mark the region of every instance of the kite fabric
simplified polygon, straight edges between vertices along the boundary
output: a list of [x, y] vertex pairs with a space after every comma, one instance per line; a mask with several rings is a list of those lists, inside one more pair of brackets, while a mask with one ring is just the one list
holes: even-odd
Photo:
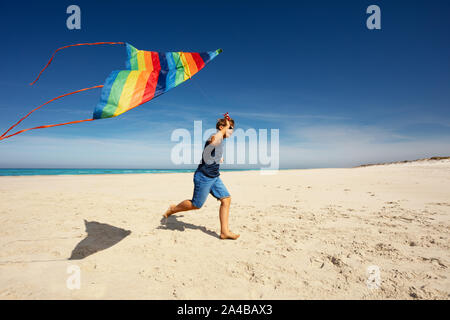
[[201, 53], [191, 52], [158, 52], [138, 50], [128, 43], [126, 44], [128, 57], [126, 64], [127, 70], [123, 70], [113, 71], [107, 79], [102, 90], [101, 99], [94, 112], [93, 119], [99, 119], [108, 118], [117, 116], [158, 96], [177, 86], [193, 76], [220, 53], [221, 49], [214, 51]]
[[[103, 85], [82, 89], [53, 98], [31, 111], [0, 136], [0, 141], [29, 130], [38, 129], [115, 117], [155, 98], [189, 79], [204, 67], [209, 62], [222, 52], [222, 49], [200, 53], [194, 52], [159, 52], [139, 50], [127, 43], [121, 42], [98, 42], [96, 43], [85, 43], [69, 45], [56, 50], [46, 65], [31, 84], [32, 85], [39, 79], [44, 70], [48, 67], [59, 50], [74, 46], [89, 45], [111, 44], [125, 45], [127, 51], [126, 70], [120, 70], [112, 71]], [[5, 135], [32, 113], [47, 104], [60, 98], [76, 93], [95, 88], [102, 88], [100, 100], [94, 110], [92, 118], [57, 124], [47, 125], [25, 129], [9, 135]]]

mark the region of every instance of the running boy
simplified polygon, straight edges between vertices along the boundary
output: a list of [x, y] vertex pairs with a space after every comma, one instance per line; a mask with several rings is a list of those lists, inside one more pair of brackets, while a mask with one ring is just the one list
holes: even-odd
[[220, 174], [219, 170], [220, 162], [222, 162], [223, 146], [222, 141], [231, 136], [234, 128], [234, 120], [229, 117], [227, 112], [224, 118], [217, 121], [216, 126], [217, 132], [206, 141], [202, 156], [202, 160], [194, 174], [194, 190], [192, 200], [185, 200], [176, 205], [171, 205], [163, 216], [167, 219], [170, 215], [179, 212], [198, 209], [202, 207], [209, 193], [211, 193], [215, 198], [221, 202], [219, 212], [219, 216], [221, 228], [220, 239], [237, 239], [240, 235], [232, 233], [229, 229], [228, 222], [231, 197], [219, 176]]

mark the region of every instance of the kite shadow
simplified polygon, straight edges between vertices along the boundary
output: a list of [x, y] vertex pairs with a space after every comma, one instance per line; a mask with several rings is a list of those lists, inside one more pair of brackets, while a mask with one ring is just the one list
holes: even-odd
[[161, 226], [158, 226], [157, 229], [168, 230], [176, 231], [175, 230], [181, 231], [185, 231], [186, 227], [188, 229], [199, 230], [207, 234], [216, 238], [220, 238], [220, 237], [216, 232], [209, 230], [205, 227], [203, 226], [199, 226], [189, 223], [184, 222], [176, 219], [183, 217], [183, 215], [179, 216], [172, 215], [167, 218], [167, 219], [163, 217], [160, 222], [161, 222]]
[[73, 250], [68, 260], [80, 260], [85, 258], [88, 256], [100, 251], [111, 247], [119, 242], [132, 233], [131, 231], [123, 229], [106, 224], [93, 221], [88, 221], [84, 220], [87, 236], [86, 238], [79, 242]]

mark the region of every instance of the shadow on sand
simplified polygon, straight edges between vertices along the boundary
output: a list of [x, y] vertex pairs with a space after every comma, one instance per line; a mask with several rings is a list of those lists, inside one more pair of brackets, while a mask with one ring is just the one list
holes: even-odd
[[188, 229], [199, 230], [209, 235], [220, 239], [220, 237], [217, 233], [207, 229], [207, 228], [203, 226], [199, 226], [181, 221], [176, 219], [183, 217], [183, 215], [178, 216], [172, 215], [167, 218], [167, 219], [163, 217], [160, 222], [161, 222], [161, 226], [158, 226], [157, 229], [170, 230], [174, 230], [183, 231], [187, 228]]
[[67, 260], [79, 260], [84, 258], [97, 252], [111, 247], [119, 242], [130, 234], [131, 234], [131, 231], [123, 229], [106, 224], [93, 221], [88, 221], [84, 220], [87, 234], [87, 237], [77, 244], [77, 245], [72, 252], [70, 258]]

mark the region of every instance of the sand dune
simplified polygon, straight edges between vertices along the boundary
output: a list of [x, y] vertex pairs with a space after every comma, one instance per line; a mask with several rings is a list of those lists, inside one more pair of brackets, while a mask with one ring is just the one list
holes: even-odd
[[[232, 196], [230, 219], [231, 230], [242, 235], [237, 241], [219, 240], [218, 202], [210, 196], [202, 210], [171, 215], [166, 225], [159, 221], [168, 205], [192, 197], [192, 173], [62, 176], [0, 177], [0, 299], [308, 299], [450, 299], [450, 162], [445, 160], [436, 161], [342, 169], [284, 170], [275, 175], [261, 175], [256, 171], [222, 173], [222, 178]], [[67, 279], [72, 276], [70, 266], [80, 267], [81, 289], [67, 289]], [[379, 282], [367, 272], [379, 269]]]

